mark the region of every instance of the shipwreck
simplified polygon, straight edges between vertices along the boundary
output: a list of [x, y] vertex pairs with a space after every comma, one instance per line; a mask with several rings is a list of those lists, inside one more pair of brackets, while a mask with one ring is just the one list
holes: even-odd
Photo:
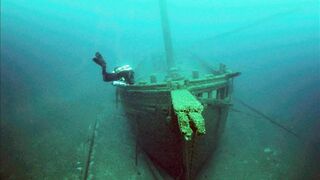
[[163, 81], [159, 81], [155, 75], [150, 75], [150, 81], [137, 82], [133, 85], [120, 84], [116, 84], [116, 93], [117, 101], [121, 104], [130, 123], [134, 128], [138, 144], [141, 148], [148, 156], [154, 165], [166, 172], [175, 179], [195, 179], [201, 168], [213, 153], [217, 145], [219, 135], [223, 132], [232, 98], [233, 79], [241, 73], [228, 70], [225, 65], [220, 64], [219, 68], [207, 75], [202, 75], [197, 71], [191, 71], [189, 76], [182, 76], [176, 66], [174, 59], [168, 18], [165, 0], [159, 0], [161, 18], [167, 66], [168, 66], [167, 74]]

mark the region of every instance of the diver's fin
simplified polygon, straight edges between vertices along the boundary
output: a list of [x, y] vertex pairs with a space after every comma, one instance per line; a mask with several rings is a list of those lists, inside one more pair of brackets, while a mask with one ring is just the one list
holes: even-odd
[[98, 52], [96, 52], [95, 57], [92, 59], [94, 62], [102, 67], [106, 67], [106, 63], [103, 58], [101, 54]]

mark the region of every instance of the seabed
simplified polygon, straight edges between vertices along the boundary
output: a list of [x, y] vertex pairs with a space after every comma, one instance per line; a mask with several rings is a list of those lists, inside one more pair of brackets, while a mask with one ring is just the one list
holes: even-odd
[[[261, 119], [261, 117], [251, 113], [242, 113], [247, 110], [239, 104], [236, 103], [234, 107], [239, 111], [231, 111], [228, 118], [225, 130], [220, 140], [218, 147], [209, 161], [204, 167], [196, 179], [295, 179], [298, 177], [308, 177], [312, 167], [304, 166], [311, 161], [306, 152], [297, 152], [301, 150], [296, 146], [301, 146], [301, 142], [291, 136], [291, 135], [277, 129], [268, 122]], [[94, 150], [93, 164], [90, 166], [88, 179], [169, 179], [173, 179], [163, 171], [154, 166], [145, 153], [137, 147], [134, 135], [128, 132], [130, 128], [126, 118], [119, 113], [105, 119], [101, 119], [99, 123], [98, 133], [96, 137], [96, 142]], [[302, 155], [297, 157], [297, 153]]]

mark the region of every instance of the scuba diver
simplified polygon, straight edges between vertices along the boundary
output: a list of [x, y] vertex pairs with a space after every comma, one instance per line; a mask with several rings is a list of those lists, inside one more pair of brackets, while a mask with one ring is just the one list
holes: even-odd
[[129, 65], [122, 66], [120, 67], [116, 67], [112, 73], [109, 73], [105, 70], [107, 69], [107, 65], [101, 54], [98, 52], [96, 52], [95, 57], [92, 59], [94, 62], [102, 67], [102, 72], [103, 80], [107, 82], [108, 82], [112, 81], [114, 85], [117, 84], [121, 84], [130, 85], [134, 84], [134, 73], [132, 69]]

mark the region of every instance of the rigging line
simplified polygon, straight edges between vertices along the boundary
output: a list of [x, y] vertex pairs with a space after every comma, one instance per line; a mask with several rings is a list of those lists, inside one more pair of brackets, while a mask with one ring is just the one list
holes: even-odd
[[[241, 100], [237, 98], [233, 98], [241, 104], [249, 109], [262, 117], [278, 127], [279, 127], [299, 139], [301, 138], [300, 136], [291, 130], [284, 126], [280, 124], [268, 116], [259, 111], [251, 106], [247, 104]], [[191, 53], [189, 53], [195, 57], [197, 57], [197, 60], [200, 61], [203, 66], [205, 66], [214, 74], [216, 71], [209, 63], [198, 57], [195, 54]]]
[[[241, 104], [246, 107], [250, 110], [256, 113], [276, 126], [284, 130], [290, 134], [294, 136], [299, 140], [306, 144], [306, 142], [304, 138], [303, 138], [299, 135], [293, 131], [277, 122], [275, 120], [268, 116], [258, 110], [247, 104], [238, 98], [234, 98], [235, 100]], [[320, 148], [319, 144], [311, 143], [311, 147], [313, 147], [314, 151], [319, 152], [320, 152]]]
[[[294, 136], [298, 139], [304, 142], [304, 140], [301, 136], [284, 126], [280, 124], [274, 120], [270, 117], [264, 114], [258, 110], [252, 107], [241, 100], [237, 98], [233, 97], [233, 99], [237, 101], [249, 109], [262, 117], [267, 120], [274, 125], [284, 130], [285, 130], [285, 132], [289, 133]], [[212, 65], [200, 58], [196, 55], [192, 53], [190, 53], [190, 54], [195, 56], [198, 61], [200, 61], [201, 65], [205, 66], [208, 69], [214, 74], [215, 70]], [[316, 144], [312, 143], [312, 145], [315, 150], [315, 151], [320, 152], [320, 144]], [[241, 112], [235, 109], [231, 109], [236, 112]], [[249, 115], [249, 113], [245, 113], [248, 115]]]
[[275, 121], [274, 119], [268, 116], [256, 109], [244, 102], [238, 98], [234, 98], [234, 99], [245, 107], [259, 115], [273, 124], [278, 127], [284, 130], [290, 134], [294, 136], [299, 139], [301, 139], [301, 137], [299, 135], [288, 128]]
[[[279, 12], [266, 17], [261, 19], [259, 19], [253, 22], [226, 32], [221, 33], [214, 36], [210, 38], [203, 40], [199, 40], [197, 44], [201, 44], [205, 41], [210, 41], [232, 35], [240, 32], [255, 26], [257, 26], [270, 21], [279, 17], [279, 16], [282, 17], [291, 14], [302, 8], [294, 8], [284, 12]], [[190, 49], [196, 45], [192, 45], [190, 48], [186, 48], [186, 49]], [[189, 53], [194, 57], [196, 57], [195, 54], [193, 54]], [[139, 67], [141, 63], [138, 63], [137, 69]], [[145, 60], [141, 60], [142, 63]], [[186, 52], [190, 52], [192, 51], [188, 51]]]
[[[304, 138], [303, 138], [299, 135], [283, 125], [280, 124], [270, 117], [266, 115], [258, 110], [247, 104], [241, 100], [237, 98], [234, 98], [235, 100], [250, 110], [254, 112], [262, 117], [267, 120], [274, 125], [284, 130], [288, 133], [292, 135], [302, 142], [306, 145], [307, 144]], [[313, 150], [318, 153], [319, 151], [320, 153], [320, 144], [314, 143], [311, 142], [311, 147], [313, 147]], [[242, 113], [239, 111], [238, 111], [238, 112]]]
[[192, 59], [194, 59], [199, 62], [200, 62], [201, 66], [205, 68], [207, 70], [213, 74], [217, 74], [220, 72], [217, 70], [215, 70], [213, 66], [209, 63], [201, 58], [197, 55], [192, 52], [188, 51], [190, 52], [188, 52]]
[[248, 116], [255, 118], [262, 118], [260, 116], [254, 115], [250, 113], [246, 112], [244, 112], [240, 110], [234, 108], [230, 108], [231, 111], [233, 112], [242, 114]]
[[[265, 23], [273, 20], [279, 17], [283, 17], [290, 14], [295, 12], [302, 8], [294, 8], [284, 12], [279, 12], [266, 17], [261, 19], [259, 19], [251, 23], [245, 25], [226, 32], [220, 33], [210, 38], [204, 39], [205, 40], [200, 40], [196, 43], [194, 44], [200, 44], [204, 42], [205, 41], [212, 41], [216, 39], [223, 38], [231, 35], [234, 34], [241, 32], [248, 29]], [[190, 47], [192, 48], [194, 45]]]
[[95, 143], [95, 139], [97, 127], [98, 118], [97, 117], [94, 123], [93, 129], [90, 139], [89, 150], [85, 166], [84, 178], [82, 179], [86, 180], [88, 179], [90, 168], [90, 164], [92, 160], [93, 156], [93, 150]]

